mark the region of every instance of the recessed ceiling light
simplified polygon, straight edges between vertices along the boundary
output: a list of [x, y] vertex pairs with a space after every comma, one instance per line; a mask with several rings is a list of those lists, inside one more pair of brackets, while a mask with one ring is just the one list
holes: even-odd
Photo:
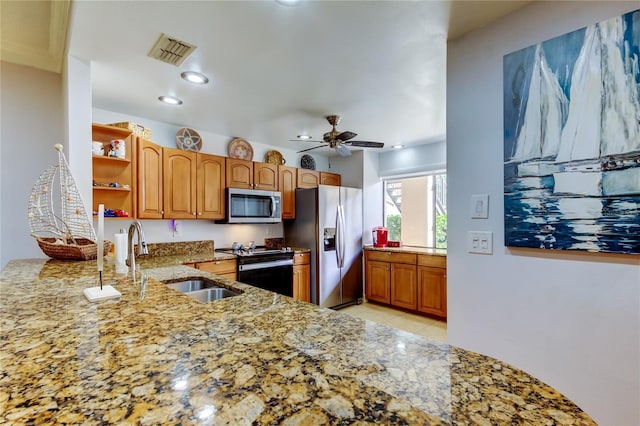
[[300, 1], [301, 0], [275, 0], [276, 2], [277, 3], [284, 6], [295, 6], [299, 5]]
[[184, 102], [182, 100], [176, 97], [170, 96], [160, 96], [158, 99], [162, 102], [172, 105], [180, 105]]
[[404, 147], [404, 145], [393, 145], [392, 148], [395, 149], [399, 149]]
[[305, 140], [309, 140], [313, 137], [310, 135], [298, 135], [297, 138], [300, 139]]
[[181, 73], [181, 77], [185, 80], [192, 83], [199, 84], [206, 84], [210, 81], [209, 80], [204, 74], [198, 72], [192, 71], [186, 71]]

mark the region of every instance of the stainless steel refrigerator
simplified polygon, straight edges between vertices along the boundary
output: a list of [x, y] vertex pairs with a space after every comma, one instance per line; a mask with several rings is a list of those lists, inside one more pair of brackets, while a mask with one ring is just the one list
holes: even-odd
[[296, 202], [295, 219], [291, 221], [284, 221], [284, 234], [286, 246], [311, 248], [311, 302], [323, 307], [336, 308], [361, 302], [363, 296], [362, 263], [362, 190], [355, 188], [321, 185], [317, 188], [297, 189], [295, 194]]

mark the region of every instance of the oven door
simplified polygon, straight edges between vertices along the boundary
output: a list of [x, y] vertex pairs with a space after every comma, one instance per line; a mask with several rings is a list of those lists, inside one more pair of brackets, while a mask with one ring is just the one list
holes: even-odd
[[278, 261], [243, 264], [238, 264], [238, 281], [281, 294], [289, 296], [293, 295], [293, 260], [278, 260]]

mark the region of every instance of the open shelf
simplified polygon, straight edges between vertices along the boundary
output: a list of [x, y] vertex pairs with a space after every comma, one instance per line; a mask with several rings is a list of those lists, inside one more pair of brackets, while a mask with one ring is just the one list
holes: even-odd
[[93, 155], [92, 157], [94, 161], [102, 161], [111, 162], [127, 164], [131, 163], [131, 160], [127, 158], [123, 158], [111, 157], [105, 155], [103, 156]]
[[94, 191], [95, 190], [116, 191], [130, 192], [132, 190], [129, 188], [123, 188], [107, 187], [97, 186], [93, 186]]

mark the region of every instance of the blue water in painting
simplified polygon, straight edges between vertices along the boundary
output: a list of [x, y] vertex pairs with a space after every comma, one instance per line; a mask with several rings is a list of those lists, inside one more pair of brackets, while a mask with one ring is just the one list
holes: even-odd
[[571, 249], [602, 252], [631, 253], [640, 253], [640, 196], [618, 197], [613, 198], [601, 197], [574, 197], [554, 195], [552, 191], [553, 185], [553, 176], [540, 177], [540, 184], [532, 189], [530, 185], [530, 179], [513, 178], [505, 180], [505, 246], [513, 246], [564, 250]]

